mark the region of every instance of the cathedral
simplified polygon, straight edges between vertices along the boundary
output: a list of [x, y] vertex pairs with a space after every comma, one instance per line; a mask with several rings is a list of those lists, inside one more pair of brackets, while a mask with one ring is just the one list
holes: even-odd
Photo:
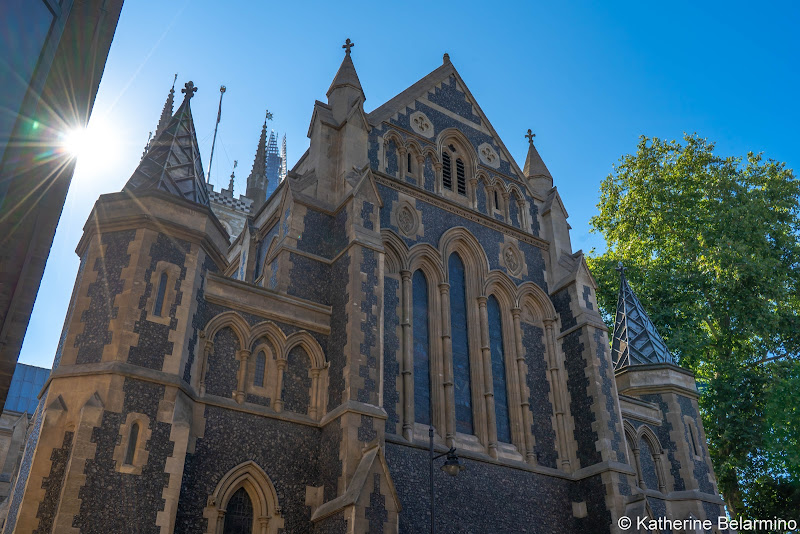
[[309, 147], [291, 170], [275, 159], [278, 138], [268, 141], [265, 121], [245, 193], [234, 199], [232, 188], [215, 193], [206, 183], [190, 107], [197, 88], [189, 81], [174, 114], [171, 91], [156, 133], [123, 190], [98, 198], [77, 247], [80, 265], [53, 367], [41, 391], [8, 500], [4, 533], [168, 533], [217, 534], [459, 532], [484, 533], [658, 532], [654, 520], [712, 520], [724, 514], [708, 452], [693, 374], [678, 366], [620, 270], [620, 295], [613, 336], [598, 311], [595, 282], [580, 251], [573, 252], [564, 202], [528, 131], [528, 154], [520, 169], [446, 54], [440, 67], [368, 113], [348, 40], [325, 101], [314, 101], [308, 128]]

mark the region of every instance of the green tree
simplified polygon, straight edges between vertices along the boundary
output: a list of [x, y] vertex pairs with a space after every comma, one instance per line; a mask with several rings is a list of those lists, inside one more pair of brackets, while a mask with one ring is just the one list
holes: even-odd
[[749, 152], [746, 158], [720, 157], [714, 153], [714, 144], [695, 135], [685, 135], [682, 142], [641, 137], [636, 153], [624, 156], [601, 185], [600, 213], [591, 220], [592, 230], [605, 236], [607, 252], [589, 257], [589, 265], [599, 284], [598, 301], [609, 319], [615, 311], [619, 280], [613, 266], [624, 261], [629, 279], [679, 363], [695, 372], [702, 386], [701, 409], [719, 487], [731, 514], [744, 518], [798, 518], [800, 508], [800, 282], [800, 183], [785, 165]]

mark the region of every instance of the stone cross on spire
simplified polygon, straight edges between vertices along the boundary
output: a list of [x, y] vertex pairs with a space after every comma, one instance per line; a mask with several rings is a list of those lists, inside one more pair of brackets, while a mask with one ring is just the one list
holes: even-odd
[[345, 44], [341, 47], [345, 49], [346, 49], [346, 55], [350, 55], [351, 50], [350, 50], [355, 44], [348, 38], [347, 37]]
[[190, 100], [194, 95], [195, 92], [197, 92], [198, 88], [194, 86], [193, 82], [191, 80], [185, 84], [185, 88], [180, 91], [185, 94], [184, 100]]
[[265, 123], [266, 125], [266, 121], [269, 120], [273, 120], [273, 114], [267, 110], [266, 112]]
[[527, 129], [527, 134], [524, 136], [529, 140], [529, 144], [533, 144], [533, 138], [537, 135], [531, 132], [533, 131], [531, 129]]

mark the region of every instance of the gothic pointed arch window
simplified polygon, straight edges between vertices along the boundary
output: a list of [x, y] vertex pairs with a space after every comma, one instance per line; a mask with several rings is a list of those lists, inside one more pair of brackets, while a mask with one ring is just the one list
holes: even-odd
[[426, 278], [421, 270], [416, 270], [412, 278], [413, 306], [412, 313], [413, 331], [414, 413], [416, 422], [424, 424], [431, 424], [431, 393], [430, 370], [430, 346], [428, 300], [428, 287]]
[[503, 344], [503, 337], [502, 318], [500, 306], [495, 296], [490, 296], [487, 305], [491, 360], [496, 426], [498, 440], [505, 443], [511, 443], [511, 430], [508, 403], [508, 393], [506, 381], [505, 356]]
[[448, 261], [448, 270], [450, 290], [451, 333], [456, 424], [456, 431], [467, 434], [474, 434], [470, 378], [469, 341], [468, 337], [467, 324], [466, 279], [464, 265], [457, 253], [452, 253]]
[[231, 497], [227, 504], [224, 523], [223, 534], [251, 534], [253, 530], [254, 515], [252, 501], [244, 487], [240, 487]]

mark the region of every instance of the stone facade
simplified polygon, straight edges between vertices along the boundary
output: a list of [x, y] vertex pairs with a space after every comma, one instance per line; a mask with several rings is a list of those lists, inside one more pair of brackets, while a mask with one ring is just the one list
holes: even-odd
[[[516, 164], [446, 55], [441, 67], [367, 115], [364, 95], [348, 48], [324, 102], [315, 102], [309, 133], [310, 147], [272, 195], [245, 207], [221, 207], [218, 192], [204, 198], [177, 165], [169, 169], [170, 182], [147, 184], [140, 169], [124, 191], [99, 198], [77, 251], [84, 261], [65, 326], [58, 361], [42, 395], [10, 504], [7, 532], [142, 532], [221, 533], [236, 520], [257, 533], [421, 532], [430, 530], [428, 420], [432, 424], [436, 454], [455, 447], [466, 469], [453, 479], [435, 468], [436, 525], [441, 532], [620, 532], [616, 521], [624, 515], [715, 518], [721, 504], [708, 458], [691, 375], [670, 363], [615, 372], [606, 328], [597, 311], [594, 282], [580, 252], [571, 252], [566, 210], [533, 143], [523, 171]], [[162, 135], [192, 143], [189, 83], [186, 99]], [[251, 507], [227, 506], [244, 488]], [[154, 155], [144, 161], [178, 161], [180, 155]], [[242, 229], [228, 241], [235, 210]], [[427, 290], [412, 286], [422, 273]]]

